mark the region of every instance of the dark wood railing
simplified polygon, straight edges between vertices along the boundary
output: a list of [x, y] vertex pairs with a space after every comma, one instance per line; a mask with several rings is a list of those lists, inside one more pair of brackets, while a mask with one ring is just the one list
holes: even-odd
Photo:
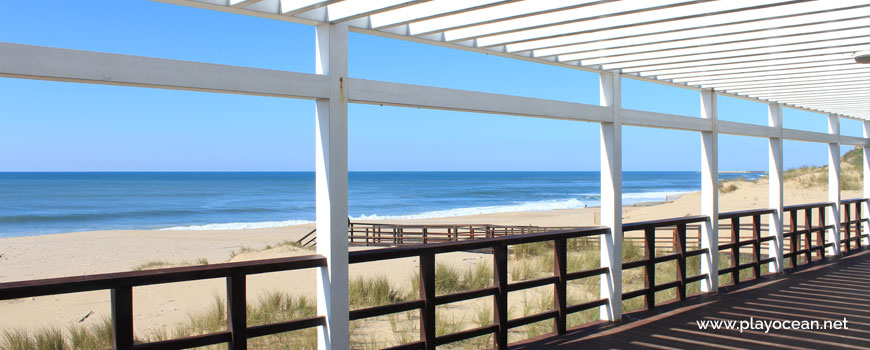
[[844, 220], [841, 224], [841, 243], [843, 251], [850, 252], [856, 249], [861, 249], [861, 242], [862, 238], [868, 237], [868, 233], [863, 232], [863, 223], [870, 222], [870, 218], [862, 218], [862, 206], [866, 208], [868, 204], [868, 199], [860, 199], [855, 199], [841, 200], [842, 208], [841, 210]]
[[[687, 276], [686, 260], [690, 257], [703, 254], [710, 254], [708, 249], [687, 250], [686, 241], [687, 225], [691, 223], [705, 223], [709, 221], [709, 216], [691, 216], [681, 218], [623, 224], [623, 232], [638, 231], [643, 231], [645, 240], [644, 249], [644, 259], [623, 263], [622, 268], [626, 270], [640, 267], [644, 267], [645, 287], [640, 289], [623, 293], [623, 301], [644, 295], [646, 309], [651, 310], [655, 305], [655, 293], [661, 291], [673, 288], [677, 289], [677, 300], [685, 300], [687, 284], [708, 278], [706, 273], [694, 276]], [[656, 256], [655, 239], [657, 229], [675, 227], [673, 231], [673, 253], [660, 256]], [[663, 262], [677, 260], [676, 281], [660, 284], [655, 284], [655, 264]]]
[[[582, 227], [549, 227], [525, 225], [460, 224], [462, 225], [438, 224], [396, 224], [352, 222], [348, 221], [348, 240], [350, 244], [356, 244], [368, 246], [382, 246], [409, 245], [451, 242], [467, 240], [556, 231], [561, 231], [577, 229]], [[316, 246], [316, 229], [309, 232], [296, 242], [303, 246], [310, 247]]]
[[[478, 239], [427, 245], [408, 246], [351, 252], [349, 258], [350, 264], [409, 257], [417, 257], [419, 261], [419, 298], [411, 301], [350, 311], [350, 320], [357, 320], [412, 310], [420, 310], [420, 341], [400, 345], [392, 349], [434, 349], [438, 346], [493, 333], [497, 349], [507, 349], [509, 329], [553, 318], [557, 334], [565, 334], [568, 314], [607, 304], [607, 298], [576, 305], [567, 305], [567, 281], [608, 274], [607, 267], [567, 273], [567, 239], [595, 236], [609, 233], [609, 229], [598, 227], [521, 235]], [[469, 250], [491, 250], [493, 255], [494, 281], [491, 287], [475, 290], [435, 296], [435, 258], [437, 254]], [[440, 305], [479, 298], [489, 296], [494, 297], [494, 323], [490, 325], [439, 336], [435, 333], [435, 307]], [[554, 241], [554, 275], [548, 277], [512, 283], [508, 283], [508, 247], [514, 245], [547, 241]], [[508, 293], [547, 285], [554, 285], [554, 304], [552, 310], [533, 315], [508, 320]]]
[[[601, 299], [576, 305], [567, 305], [567, 281], [608, 274], [608, 267], [568, 273], [567, 268], [567, 239], [596, 236], [609, 233], [609, 229], [600, 227], [538, 233], [508, 234], [509, 230], [498, 231], [493, 225], [491, 231], [483, 230], [483, 237], [455, 235], [457, 240], [435, 244], [408, 245], [389, 248], [351, 252], [348, 260], [352, 264], [408, 257], [419, 258], [419, 299], [350, 311], [349, 319], [357, 320], [413, 310], [420, 310], [420, 341], [399, 345], [397, 349], [433, 349], [437, 346], [493, 333], [497, 349], [506, 349], [509, 329], [552, 318], [557, 334], [566, 334], [568, 314], [606, 305], [609, 300]], [[246, 279], [247, 275], [327, 266], [326, 259], [318, 255], [298, 257], [72, 277], [4, 283], [0, 283], [0, 300], [101, 290], [111, 290], [112, 322], [115, 349], [177, 349], [227, 343], [231, 349], [245, 349], [249, 338], [321, 326], [326, 322], [323, 315], [249, 327], [246, 318]], [[133, 287], [204, 279], [225, 278], [227, 291], [227, 331], [149, 343], [134, 344], [132, 293]], [[622, 270], [643, 267], [645, 271], [645, 288], [623, 293], [623, 300], [644, 296], [648, 310], [655, 308], [655, 292], [677, 288], [677, 300], [685, 300], [687, 285], [707, 278], [706, 273], [688, 277], [686, 262], [689, 257], [710, 253], [707, 249], [687, 250], [687, 228], [698, 229], [710, 220], [705, 215], [623, 224], [623, 232], [643, 231], [644, 259], [622, 263]], [[444, 295], [435, 295], [435, 258], [438, 253], [490, 250], [493, 256], [494, 281], [490, 287]], [[761, 217], [774, 211], [764, 209], [719, 214], [720, 220], [730, 220], [731, 238], [729, 243], [719, 244], [719, 251], [731, 250], [732, 267], [720, 269], [719, 274], [731, 274], [734, 282], [739, 283], [739, 270], [752, 268], [756, 277], [761, 276], [761, 266], [774, 260], [761, 258], [761, 244], [774, 238], [762, 235]], [[790, 251], [783, 256], [790, 259], [793, 267], [797, 266], [797, 257], [804, 254], [810, 264], [813, 251], [824, 259], [824, 249], [834, 244], [825, 242], [825, 231], [834, 227], [825, 223], [825, 210], [833, 203], [817, 203], [784, 207], [784, 212], [789, 214], [789, 231], [782, 236], [790, 242]], [[494, 298], [494, 322], [490, 325], [439, 336], [435, 332], [435, 306], [489, 296]], [[531, 280], [508, 282], [508, 264], [509, 246], [546, 241], [554, 242], [554, 272], [551, 276]], [[554, 304], [552, 309], [538, 314], [512, 319], [508, 318], [508, 293], [547, 285], [554, 285]], [[868, 199], [844, 200], [843, 244], [848, 252], [861, 247], [860, 239], [868, 236], [860, 226], [870, 220], [861, 217], [861, 205], [868, 205]], [[655, 284], [655, 264], [670, 261], [677, 261], [676, 281], [660, 284]], [[656, 256], [657, 241], [656, 230], [672, 230], [673, 253]], [[747, 240], [740, 236], [741, 219], [752, 217], [752, 237]], [[745, 246], [751, 246], [754, 259], [751, 263], [740, 264], [739, 250]], [[812, 213], [815, 209], [819, 215], [818, 225], [813, 226]], [[806, 221], [801, 230], [798, 222], [801, 213]], [[812, 233], [817, 233], [817, 245], [812, 244]], [[430, 243], [437, 242], [427, 238], [423, 242]]]
[[[124, 350], [165, 349], [180, 349], [227, 343], [231, 350], [247, 349], [247, 339], [273, 334], [320, 326], [324, 325], [325, 317], [319, 316], [248, 327], [246, 311], [246, 279], [248, 275], [326, 266], [326, 259], [319, 255], [304, 256], [254, 261], [115, 273], [4, 283], [0, 284], [0, 300], [4, 300], [49, 295], [104, 290], [110, 290], [114, 349]], [[227, 296], [227, 331], [148, 343], [134, 343], [132, 289], [140, 286], [198, 280], [225, 277]]]
[[[724, 275], [731, 274], [732, 284], [740, 284], [739, 272], [744, 269], [751, 268], [755, 279], [762, 275], [761, 267], [765, 264], [775, 261], [775, 257], [762, 258], [762, 243], [774, 240], [774, 236], [766, 236], [762, 237], [762, 216], [775, 213], [775, 209], [760, 209], [758, 210], [751, 210], [722, 213], [719, 214], [719, 220], [726, 220], [730, 221], [730, 242], [725, 244], [720, 244], [718, 248], [721, 255], [723, 251], [730, 251], [731, 266], [726, 268], [719, 268], [719, 275]], [[741, 239], [741, 218], [751, 218], [751, 239]], [[740, 261], [741, 256], [740, 251], [743, 246], [751, 246], [753, 260], [747, 263], [741, 264]], [[721, 243], [723, 233], [722, 226], [720, 226], [719, 237]]]
[[[785, 240], [789, 242], [789, 252], [783, 254], [784, 259], [789, 259], [792, 268], [797, 267], [799, 263], [798, 257], [802, 255], [806, 258], [804, 264], [811, 264], [813, 252], [816, 252], [817, 259], [823, 259], [825, 256], [825, 249], [834, 245], [833, 242], [826, 242], [826, 231], [834, 229], [834, 225], [826, 225], [826, 210], [835, 204], [828, 202], [823, 203], [814, 203], [788, 206], [784, 207], [783, 212], [788, 215], [788, 220], [782, 220], [789, 223], [789, 230], [783, 234]], [[816, 222], [818, 224], [814, 226], [813, 213], [814, 209], [818, 214]], [[804, 225], [798, 225], [800, 216], [804, 218]], [[817, 234], [815, 240], [817, 244], [813, 245], [813, 234]]]

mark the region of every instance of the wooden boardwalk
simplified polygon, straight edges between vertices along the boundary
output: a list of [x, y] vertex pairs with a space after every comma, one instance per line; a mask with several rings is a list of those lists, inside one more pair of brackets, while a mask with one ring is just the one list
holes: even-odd
[[[547, 337], [510, 347], [517, 350], [558, 349], [864, 349], [870, 349], [870, 251], [864, 250], [837, 260], [817, 263], [790, 273], [766, 276], [733, 288], [723, 288], [718, 295], [700, 296], [683, 302], [657, 307], [655, 311], [630, 314], [624, 324], [607, 326], [601, 325], [570, 331], [565, 336]], [[755, 320], [821, 320], [848, 320], [848, 330], [770, 330], [769, 334], [761, 330], [699, 330], [697, 320], [749, 320], [751, 316]]]

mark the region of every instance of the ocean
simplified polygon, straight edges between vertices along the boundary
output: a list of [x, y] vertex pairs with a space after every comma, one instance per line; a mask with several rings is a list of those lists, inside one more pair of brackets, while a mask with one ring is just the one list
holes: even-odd
[[[272, 227], [311, 222], [315, 219], [314, 172], [147, 172], [127, 173], [106, 172], [102, 173], [0, 173], [0, 238], [80, 231], [119, 229], [231, 229]], [[429, 218], [492, 213], [577, 208], [599, 205], [599, 172], [350, 172], [349, 177], [349, 213], [352, 219], [398, 219]], [[700, 190], [700, 172], [624, 172], [623, 177], [624, 204], [665, 200], [666, 197]], [[753, 179], [765, 176], [766, 172], [720, 173], [722, 179], [742, 177]]]

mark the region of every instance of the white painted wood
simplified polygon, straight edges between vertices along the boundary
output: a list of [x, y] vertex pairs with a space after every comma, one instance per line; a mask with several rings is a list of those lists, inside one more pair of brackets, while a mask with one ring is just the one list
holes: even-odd
[[[661, 0], [638, 2], [619, 2], [588, 0], [559, 1], [558, 3], [508, 0], [471, 0], [461, 4], [451, 4], [445, 1], [406, 0], [373, 1], [306, 0], [154, 0], [171, 3], [306, 24], [346, 21], [352, 31], [598, 73], [618, 71], [642, 80], [694, 89], [708, 88], [736, 92], [747, 90], [737, 81], [758, 85], [778, 80], [869, 72], [849, 56], [851, 52], [869, 50], [870, 27], [864, 25], [870, 13], [870, 4], [862, 0], [799, 3], [789, 0], [742, 0], [707, 2], [680, 0]], [[802, 95], [756, 95], [753, 102], [774, 102], [824, 113], [833, 113], [864, 120], [870, 118], [870, 93], [850, 97], [860, 105], [832, 105], [820, 103], [796, 103]], [[808, 84], [806, 90], [812, 97], [826, 91], [839, 92], [854, 91], [854, 85]]]
[[862, 147], [870, 145], [870, 139], [866, 138], [840, 135], [840, 145], [858, 146], [862, 146]]
[[[870, 147], [865, 145], [862, 152], [863, 156], [863, 198], [870, 198]], [[864, 234], [868, 234], [868, 237], [863, 239], [863, 244], [866, 246], [870, 246], [870, 223], [864, 223], [862, 233]], [[862, 123], [863, 127], [863, 136], [865, 140], [870, 140], [870, 121], [865, 121]], [[870, 218], [870, 203], [862, 203], [862, 218]]]
[[638, 126], [660, 128], [681, 130], [694, 131], [712, 131], [712, 126], [710, 121], [699, 118], [663, 113], [644, 111], [625, 109], [620, 109], [619, 114], [623, 121], [624, 125]]
[[610, 108], [585, 104], [507, 95], [415, 85], [357, 79], [350, 79], [349, 98], [351, 102], [358, 103], [414, 107], [472, 112], [573, 120], [592, 121], [609, 121], [612, 117]]
[[[329, 79], [320, 75], [154, 58], [4, 43], [0, 44], [0, 76], [18, 78], [199, 91], [291, 98], [312, 99], [329, 97]], [[509, 95], [358, 79], [349, 79], [345, 90], [350, 102], [534, 117], [595, 122], [608, 122], [612, 120], [612, 114], [609, 107]], [[711, 131], [712, 127], [709, 121], [698, 118], [655, 112], [621, 109], [619, 113], [627, 125], [695, 131]], [[785, 139], [826, 143], [837, 142], [838, 136], [841, 144], [868, 145], [868, 139], [799, 130], [784, 130]], [[775, 130], [757, 125], [724, 121], [719, 121], [720, 133], [760, 137], [769, 137]]]
[[701, 119], [711, 122], [712, 130], [701, 132], [701, 144], [702, 148], [701, 157], [701, 215], [709, 216], [710, 220], [701, 226], [701, 249], [708, 249], [708, 253], [701, 256], [701, 272], [709, 277], [701, 282], [701, 291], [710, 293], [718, 291], [718, 278], [719, 242], [718, 225], [719, 201], [718, 142], [717, 95], [712, 90], [701, 91]]
[[742, 123], [722, 120], [718, 120], [718, 130], [720, 134], [728, 134], [745, 136], [769, 138], [772, 137], [780, 137], [781, 133], [779, 129], [772, 127], [746, 123]]
[[783, 129], [782, 131], [784, 139], [809, 142], [828, 143], [837, 142], [839, 138], [837, 135], [831, 135], [826, 133], [822, 133], [802, 130], [790, 129]]
[[346, 89], [344, 85], [348, 71], [348, 30], [346, 25], [321, 24], [316, 27], [316, 72], [329, 78], [329, 97], [316, 101], [316, 206], [317, 252], [327, 258], [327, 264], [317, 275], [317, 313], [326, 317], [326, 325], [319, 328], [318, 350], [349, 349], [348, 256], [347, 224], [348, 214], [348, 129]]
[[826, 225], [830, 225], [834, 228], [827, 230], [827, 235], [826, 242], [833, 242], [834, 246], [827, 249], [827, 254], [832, 255], [841, 255], [840, 222], [840, 208], [841, 204], [840, 181], [840, 146], [839, 141], [840, 129], [839, 116], [835, 114], [828, 114], [828, 133], [837, 136], [836, 141], [828, 144], [828, 201], [835, 204], [827, 210], [827, 218]]
[[26, 45], [0, 42], [0, 77], [101, 84], [252, 95], [308, 99], [328, 97], [328, 82], [325, 77], [311, 74], [174, 60]]
[[783, 151], [782, 124], [782, 107], [780, 104], [772, 103], [768, 105], [768, 125], [773, 128], [779, 131], [780, 135], [768, 138], [769, 172], [768, 176], [769, 184], [769, 195], [768, 208], [776, 210], [768, 217], [768, 235], [775, 238], [768, 243], [768, 256], [775, 259], [774, 264], [770, 265], [769, 272], [781, 273], [784, 267], [783, 252], [784, 247], [783, 226], [783, 208], [784, 202], [783, 179]]
[[608, 304], [601, 307], [600, 312], [600, 319], [613, 321], [622, 319], [622, 247], [623, 243], [622, 222], [622, 124], [619, 110], [621, 106], [621, 76], [616, 73], [601, 73], [600, 78], [600, 105], [610, 107], [613, 112], [612, 122], [604, 122], [600, 123], [601, 157], [601, 225], [610, 228], [610, 233], [601, 236], [600, 248], [601, 266], [609, 268], [610, 273], [601, 276], [600, 285], [600, 297], [608, 299]]

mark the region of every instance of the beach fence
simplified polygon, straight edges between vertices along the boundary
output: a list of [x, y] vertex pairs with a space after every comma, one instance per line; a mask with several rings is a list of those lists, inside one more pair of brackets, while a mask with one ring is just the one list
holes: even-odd
[[[643, 241], [641, 258], [623, 261], [619, 270], [603, 266], [574, 272], [568, 270], [568, 239], [579, 239], [592, 243], [611, 233], [609, 228], [597, 227], [536, 233], [508, 234], [510, 230], [492, 225], [489, 231], [483, 229], [484, 236], [465, 236], [462, 240], [428, 244], [407, 245], [349, 252], [349, 264], [353, 264], [413, 257], [419, 260], [419, 294], [415, 299], [349, 311], [348, 320], [359, 320], [418, 310], [420, 338], [395, 347], [405, 349], [429, 349], [467, 339], [492, 334], [497, 349], [507, 349], [509, 330], [532, 323], [551, 320], [554, 325], [552, 335], [566, 335], [568, 314], [614, 305], [611, 297], [604, 296], [578, 304], [568, 305], [567, 284], [571, 281], [594, 277], [622, 281], [622, 270], [643, 269], [644, 283], [642, 288], [626, 291], [617, 283], [616, 298], [623, 300], [643, 297], [648, 311], [656, 307], [656, 293], [676, 289], [674, 299], [683, 300], [693, 296], [689, 284], [719, 281], [704, 270], [690, 274], [690, 265], [712, 255], [710, 248], [692, 244], [694, 230], [712, 224], [709, 216], [689, 216], [677, 218], [623, 224], [623, 231], [633, 237], [637, 232]], [[110, 289], [113, 348], [121, 350], [176, 349], [226, 344], [233, 350], [247, 350], [249, 339], [279, 333], [325, 326], [326, 318], [322, 315], [277, 321], [261, 325], [249, 325], [246, 316], [247, 302], [246, 276], [279, 271], [321, 268], [329, 263], [322, 254], [295, 257], [82, 276], [0, 283], [0, 300], [5, 300]], [[138, 343], [134, 337], [133, 322], [133, 287], [207, 279], [221, 278], [226, 280], [226, 330], [146, 343]], [[861, 249], [861, 238], [869, 237], [860, 227], [870, 221], [861, 217], [861, 209], [869, 204], [867, 199], [846, 200], [837, 226], [814, 219], [814, 215], [833, 208], [834, 203], [819, 203], [785, 207], [782, 213], [788, 213], [788, 230], [780, 236], [789, 248], [778, 246], [779, 254], [790, 260], [792, 270], [828, 258], [824, 250], [835, 245], [822, 232], [840, 226], [840, 244], [848, 251]], [[761, 246], [777, 238], [763, 234], [762, 217], [775, 213], [770, 208], [718, 214], [721, 221], [730, 222], [731, 236], [715, 246], [720, 256], [730, 254], [729, 266], [711, 270], [719, 275], [733, 275], [732, 284], [742, 283], [739, 271], [751, 268], [756, 279], [768, 273], [760, 267], [775, 260], [764, 256]], [[491, 284], [485, 288], [440, 295], [436, 294], [436, 255], [458, 251], [489, 251], [494, 271]], [[489, 296], [494, 300], [492, 323], [480, 327], [441, 334], [436, 333], [436, 310], [437, 306]], [[554, 270], [552, 275], [521, 281], [508, 281], [508, 258], [511, 246], [530, 243], [549, 243], [553, 253]], [[507, 317], [511, 306], [509, 293], [543, 286], [554, 286], [554, 299], [549, 310], [516, 318]], [[676, 262], [674, 280], [656, 283], [656, 264]], [[663, 251], [656, 248], [662, 238], [669, 240], [671, 250]], [[742, 261], [744, 246], [752, 252], [747, 262]], [[479, 225], [462, 225], [469, 230]], [[370, 228], [377, 224], [360, 224]], [[450, 226], [452, 232], [463, 232]], [[486, 231], [496, 237], [485, 237]]]
[[[350, 245], [375, 246], [390, 246], [439, 243], [518, 235], [556, 231], [573, 230], [587, 227], [567, 226], [502, 225], [484, 224], [400, 224], [348, 222], [348, 241]], [[672, 237], [676, 230], [676, 226], [657, 226], [654, 243], [656, 249], [665, 250], [673, 248]], [[701, 224], [687, 225], [687, 245], [700, 245]], [[301, 247], [316, 247], [316, 229], [313, 229], [296, 241]], [[627, 234], [624, 240], [641, 245], [646, 243], [644, 236]], [[739, 222], [740, 229], [736, 233], [745, 235], [752, 230], [753, 223]], [[720, 222], [720, 229], [731, 230], [731, 224], [727, 222]], [[721, 237], [720, 241], [727, 242], [730, 237]], [[766, 227], [761, 227], [762, 232], [767, 232]]]

